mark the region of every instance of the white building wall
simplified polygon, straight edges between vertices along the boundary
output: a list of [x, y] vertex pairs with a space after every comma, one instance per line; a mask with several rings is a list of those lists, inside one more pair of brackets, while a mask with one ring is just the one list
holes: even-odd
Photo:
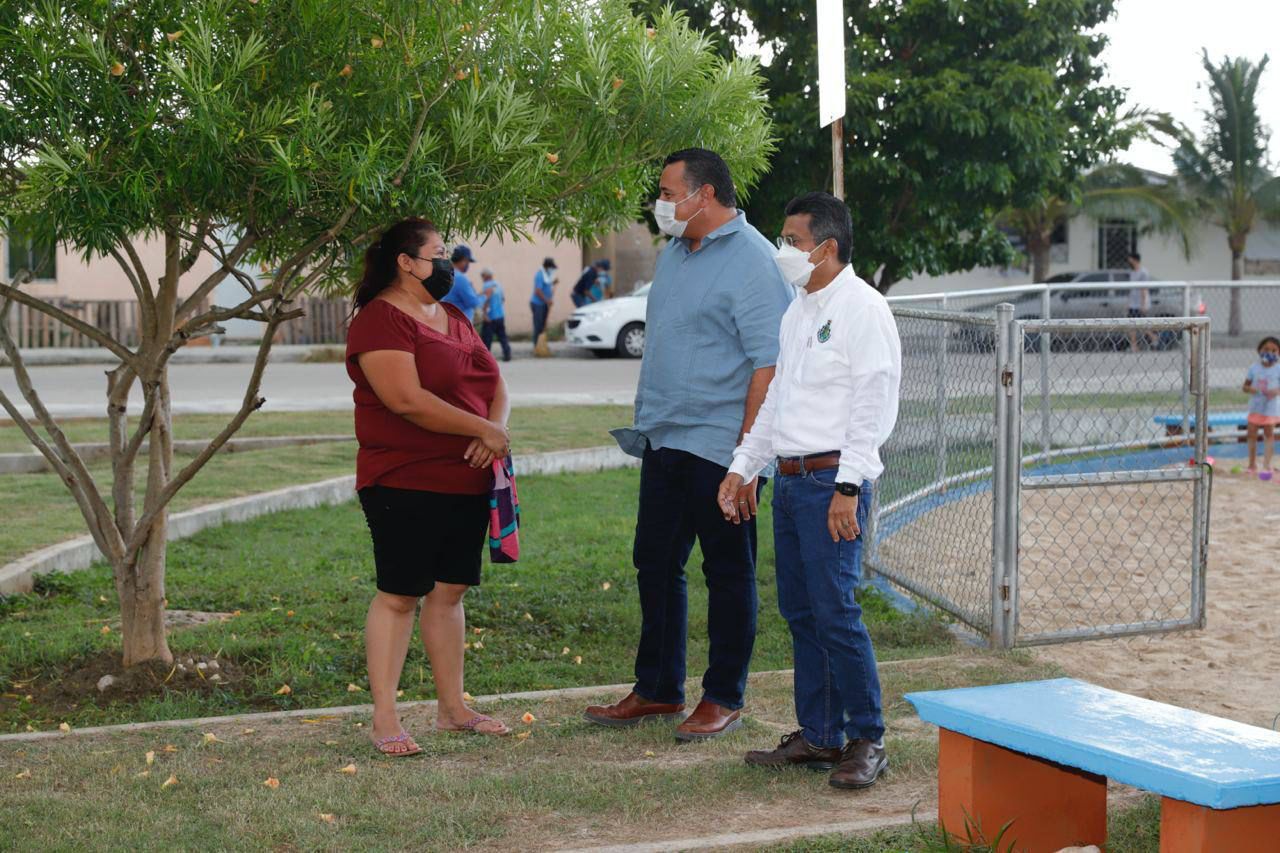
[[[1231, 260], [1225, 231], [1205, 222], [1197, 230], [1190, 260], [1185, 257], [1177, 239], [1155, 235], [1139, 235], [1137, 245], [1145, 266], [1156, 280], [1227, 280], [1231, 274]], [[891, 296], [991, 288], [1029, 284], [1031, 280], [1030, 270], [1014, 268], [978, 268], [970, 271], [941, 276], [920, 276], [900, 282], [890, 290]], [[1080, 215], [1069, 223], [1066, 262], [1051, 262], [1049, 273], [1090, 270], [1097, 268], [1098, 234], [1097, 221]], [[1246, 259], [1280, 261], [1280, 227], [1263, 223], [1249, 236]], [[1280, 277], [1274, 273], [1246, 274], [1247, 279], [1275, 279]]]

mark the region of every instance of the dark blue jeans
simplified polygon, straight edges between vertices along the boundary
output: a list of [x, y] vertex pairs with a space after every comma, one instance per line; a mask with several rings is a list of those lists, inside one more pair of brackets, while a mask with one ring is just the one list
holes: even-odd
[[717, 490], [728, 469], [681, 450], [645, 450], [641, 474], [640, 501], [633, 557], [636, 568], [642, 615], [641, 635], [637, 651], [635, 693], [648, 700], [665, 703], [683, 703], [686, 672], [687, 601], [685, 567], [696, 538], [704, 554], [703, 570], [708, 591], [709, 663], [702, 682], [705, 699], [731, 709], [741, 709], [756, 630], [757, 598], [755, 581], [756, 521], [735, 525], [725, 520], [716, 503]]
[[[863, 538], [833, 543], [827, 525], [828, 510], [835, 490], [836, 468], [802, 475], [777, 477], [774, 490], [773, 509], [779, 610], [791, 628], [794, 659], [794, 694], [797, 716], [806, 739], [817, 747], [841, 746], [846, 739], [879, 739], [884, 733], [879, 680], [872, 645], [854, 594], [860, 580]], [[857, 509], [858, 526], [865, 531], [872, 497], [872, 484], [864, 481]]]
[[501, 347], [504, 361], [511, 361], [511, 348], [505, 327], [505, 318], [487, 320], [482, 323], [480, 333], [482, 341], [490, 352], [495, 336]]
[[530, 303], [533, 325], [533, 341], [536, 346], [538, 338], [545, 329], [548, 316], [548, 306], [544, 303]]

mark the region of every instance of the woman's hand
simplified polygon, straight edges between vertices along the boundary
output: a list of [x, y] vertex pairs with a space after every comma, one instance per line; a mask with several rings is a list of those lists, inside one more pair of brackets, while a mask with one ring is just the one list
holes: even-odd
[[480, 468], [490, 466], [495, 459], [505, 458], [510, 452], [509, 433], [505, 426], [495, 422], [489, 421], [482, 434], [473, 440], [463, 456], [473, 468]]

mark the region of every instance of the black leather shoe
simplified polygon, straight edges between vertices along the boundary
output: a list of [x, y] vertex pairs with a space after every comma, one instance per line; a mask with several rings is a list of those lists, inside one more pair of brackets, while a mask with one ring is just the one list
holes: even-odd
[[872, 786], [888, 767], [887, 756], [882, 739], [877, 741], [859, 739], [847, 743], [842, 750], [839, 762], [829, 777], [829, 784], [833, 787], [844, 789], [862, 789]]
[[803, 730], [798, 730], [782, 737], [778, 747], [772, 750], [756, 750], [748, 752], [745, 757], [746, 764], [754, 766], [778, 769], [796, 766], [823, 771], [832, 769], [841, 757], [841, 750], [837, 747], [818, 747], [810, 744], [803, 735]]

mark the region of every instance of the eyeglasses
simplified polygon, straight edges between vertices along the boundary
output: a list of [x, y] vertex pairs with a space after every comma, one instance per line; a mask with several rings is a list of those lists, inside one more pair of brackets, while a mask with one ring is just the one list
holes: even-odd
[[784, 236], [778, 236], [775, 241], [778, 248], [781, 249], [787, 247], [796, 248], [796, 240], [794, 237]]

